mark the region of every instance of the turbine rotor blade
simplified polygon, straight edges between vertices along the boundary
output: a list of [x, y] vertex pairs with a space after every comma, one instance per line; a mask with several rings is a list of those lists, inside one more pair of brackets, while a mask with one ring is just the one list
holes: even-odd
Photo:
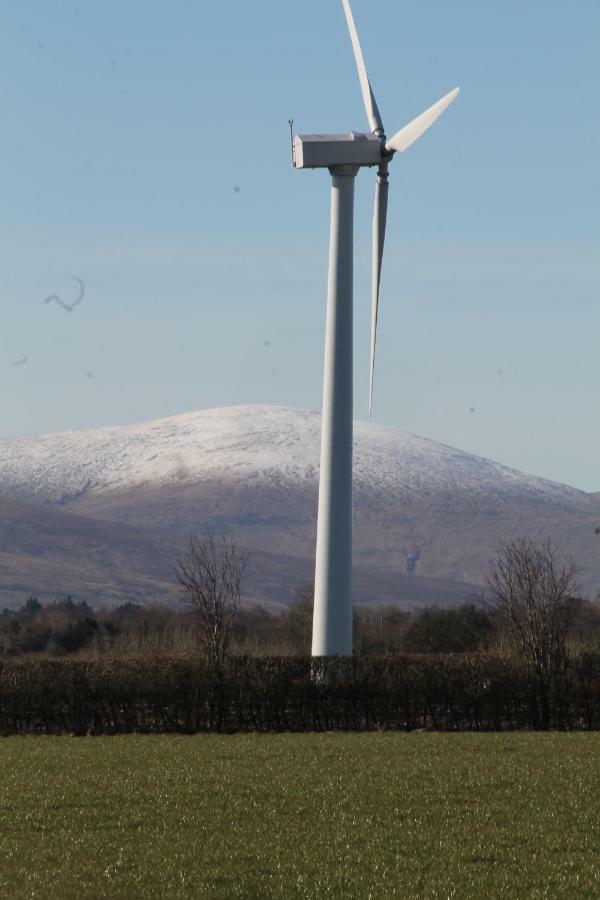
[[343, 5], [354, 53], [363, 99], [370, 127], [373, 132], [384, 132], [382, 120], [375, 100], [367, 73], [365, 64], [354, 19], [350, 5], [349, 0], [342, 0]]
[[456, 88], [446, 95], [417, 117], [401, 129], [386, 142], [386, 150], [403, 152], [417, 140], [437, 119], [457, 96], [459, 92], [460, 88]]
[[376, 187], [372, 234], [373, 240], [372, 279], [371, 339], [370, 371], [369, 390], [369, 420], [372, 421], [372, 406], [377, 330], [379, 294], [383, 253], [385, 239], [388, 199], [388, 171], [387, 164], [383, 164], [378, 171]]

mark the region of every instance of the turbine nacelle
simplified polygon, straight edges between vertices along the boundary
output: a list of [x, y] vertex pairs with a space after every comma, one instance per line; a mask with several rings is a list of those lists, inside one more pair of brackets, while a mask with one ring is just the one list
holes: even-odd
[[294, 138], [293, 147], [293, 163], [295, 168], [331, 168], [339, 166], [352, 166], [359, 167], [380, 165], [384, 158], [385, 148], [381, 137], [374, 133], [362, 133], [353, 131], [345, 134], [325, 135], [298, 135]]

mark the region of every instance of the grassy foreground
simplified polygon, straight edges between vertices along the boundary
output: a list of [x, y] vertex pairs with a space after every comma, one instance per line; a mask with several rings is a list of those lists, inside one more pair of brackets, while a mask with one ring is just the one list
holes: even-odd
[[598, 897], [600, 891], [600, 734], [336, 734], [201, 736], [129, 736], [102, 738], [30, 737], [0, 739], [0, 896], [7, 897], [322, 897]]

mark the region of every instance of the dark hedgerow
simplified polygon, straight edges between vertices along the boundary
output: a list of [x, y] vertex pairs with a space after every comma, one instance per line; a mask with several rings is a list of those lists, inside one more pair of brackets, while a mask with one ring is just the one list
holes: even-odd
[[[378, 729], [497, 730], [538, 728], [540, 720], [536, 682], [521, 663], [484, 654], [453, 655], [398, 655], [324, 659], [284, 657], [233, 657], [214, 671], [199, 660], [161, 657], [150, 659], [13, 659], [0, 662], [0, 734], [29, 733], [113, 734], [131, 732], [186, 732], [256, 730], [314, 731], [327, 730], [371, 730]], [[553, 728], [593, 730], [600, 729], [600, 653], [586, 653], [569, 661], [565, 677], [551, 697], [549, 726]]]

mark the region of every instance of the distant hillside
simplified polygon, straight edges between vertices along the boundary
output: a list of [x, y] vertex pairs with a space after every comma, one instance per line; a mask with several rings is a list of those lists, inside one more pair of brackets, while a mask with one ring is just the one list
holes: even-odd
[[[35, 571], [56, 572], [69, 560], [69, 547], [58, 548], [60, 530], [81, 534], [81, 564], [88, 567], [88, 578], [116, 596], [143, 595], [148, 579], [155, 583], [151, 596], [163, 597], [172, 579], [172, 558], [191, 527], [204, 524], [231, 526], [262, 564], [262, 575], [254, 574], [253, 595], [271, 603], [289, 602], [296, 584], [311, 577], [314, 546], [320, 428], [320, 416], [313, 412], [266, 406], [245, 406], [202, 411], [132, 426], [103, 428], [0, 441], [0, 496], [27, 503], [30, 529], [43, 522], [36, 511], [38, 505], [57, 517], [42, 528], [34, 542]], [[577, 558], [585, 591], [595, 593], [600, 585], [600, 496], [537, 478], [426, 439], [376, 425], [355, 424], [355, 560], [358, 599], [395, 599], [404, 605], [461, 600], [481, 583], [500, 542], [525, 533], [536, 539], [547, 534]], [[11, 554], [28, 555], [27, 540]], [[64, 581], [76, 585], [78, 574]]]
[[[126, 602], [176, 604], [178, 596], [174, 572], [175, 561], [185, 550], [185, 539], [134, 526], [96, 519], [0, 496], [0, 607], [17, 608], [31, 594], [48, 603], [70, 595], [93, 606], [115, 606]], [[442, 596], [446, 604], [456, 604], [472, 597], [477, 591], [476, 586], [424, 578], [415, 580], [407, 576], [359, 565], [355, 572], [355, 601], [397, 603], [408, 608], [439, 603]], [[293, 602], [299, 587], [312, 580], [313, 564], [311, 559], [253, 550], [244, 583], [244, 596], [247, 601], [275, 609]]]

